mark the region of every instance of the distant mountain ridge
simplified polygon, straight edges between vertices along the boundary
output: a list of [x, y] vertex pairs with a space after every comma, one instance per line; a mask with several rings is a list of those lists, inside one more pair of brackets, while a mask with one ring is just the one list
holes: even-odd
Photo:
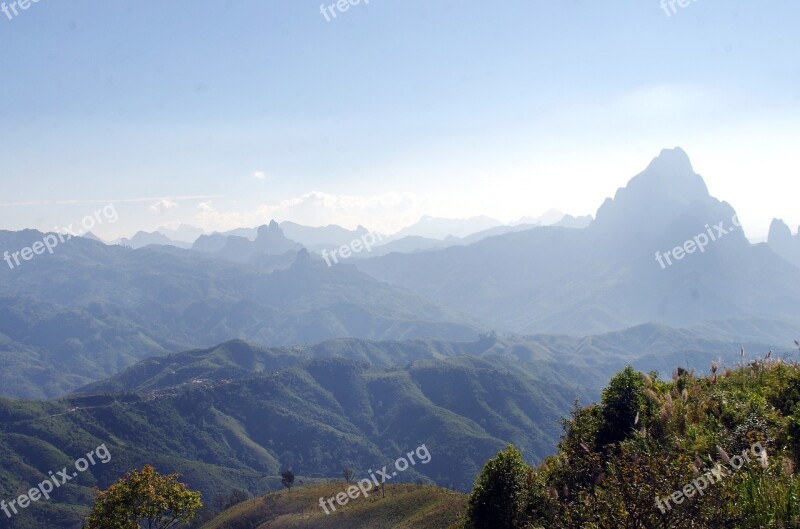
[[312, 227], [304, 226], [293, 222], [285, 221], [280, 223], [280, 226], [288, 238], [301, 244], [311, 250], [331, 249], [342, 245], [346, 245], [368, 233], [368, 229], [360, 225], [354, 230], [349, 230], [337, 225], [330, 225], [323, 227]]
[[403, 229], [389, 237], [389, 240], [401, 239], [408, 236], [412, 236], [443, 240], [450, 236], [460, 238], [488, 229], [502, 225], [501, 221], [485, 216], [478, 216], [467, 219], [457, 219], [439, 218], [427, 215], [422, 217], [419, 221]]
[[304, 248], [303, 245], [289, 239], [284, 234], [278, 223], [273, 220], [267, 225], [260, 226], [256, 231], [256, 237], [252, 241], [242, 236], [217, 234], [200, 236], [191, 247], [192, 250], [206, 253], [219, 258], [240, 263], [251, 263], [256, 261], [259, 257], [280, 255], [290, 252], [296, 252]]
[[[382, 339], [420, 337], [471, 338], [484, 329], [475, 321], [449, 309], [444, 310], [422, 297], [379, 282], [351, 267], [329, 267], [303, 250], [285, 255], [290, 259], [277, 269], [274, 262], [242, 264], [207, 257], [200, 253], [168, 247], [153, 246], [138, 250], [76, 238], [59, 247], [53, 255], [44, 254], [16, 269], [0, 268], [0, 360], [16, 369], [0, 370], [0, 394], [33, 398], [57, 396], [86, 383], [112, 375], [144, 357], [214, 344], [237, 337], [268, 345], [311, 343], [342, 336]], [[0, 232], [0, 247], [23, 248], [44, 236], [30, 229], [24, 232]]]
[[590, 225], [593, 220], [592, 216], [574, 217], [570, 215], [566, 215], [556, 210], [552, 210], [539, 217], [526, 217], [512, 224], [502, 224], [460, 237], [451, 235], [441, 239], [412, 235], [408, 235], [401, 238], [389, 238], [378, 243], [371, 253], [359, 256], [363, 258], [387, 255], [391, 253], [411, 253], [441, 249], [457, 246], [466, 246], [477, 242], [489, 237], [527, 230], [546, 225], [550, 225], [576, 229], [581, 229]]
[[[378, 245], [383, 247], [374, 255], [383, 255], [396, 251], [407, 253], [436, 248], [442, 248], [457, 244], [463, 245], [470, 244], [488, 236], [520, 230], [541, 225], [553, 225], [579, 229], [588, 226], [593, 220], [591, 215], [576, 217], [564, 214], [557, 210], [551, 210], [538, 217], [525, 217], [508, 225], [487, 217], [476, 217], [469, 219], [449, 219], [426, 216], [416, 223], [391, 236], [383, 235]], [[137, 249], [152, 244], [189, 248], [207, 253], [217, 253], [221, 256], [233, 255], [236, 262], [248, 261], [240, 255], [249, 252], [247, 241], [255, 241], [262, 226], [254, 228], [239, 228], [223, 232], [205, 233], [202, 229], [181, 223], [176, 229], [163, 227], [153, 233], [139, 232], [132, 238], [122, 238], [113, 242]], [[305, 226], [294, 222], [284, 221], [277, 224], [288, 241], [281, 244], [296, 243], [317, 253], [347, 245], [371, 232], [361, 225], [352, 231], [337, 225], [318, 227]], [[271, 221], [268, 228], [276, 221]], [[450, 233], [463, 234], [457, 236]]]
[[149, 233], [144, 231], [140, 231], [130, 238], [121, 238], [113, 242], [117, 244], [135, 249], [139, 249], [151, 245], [157, 245], [172, 246], [185, 249], [190, 247], [191, 243], [173, 240], [158, 231]]
[[[676, 329], [650, 324], [646, 324], [622, 331], [578, 338], [560, 335], [500, 336], [490, 333], [482, 334], [477, 340], [457, 342], [441, 340], [374, 341], [348, 338], [328, 340], [314, 345], [274, 347], [265, 347], [239, 340], [230, 341], [211, 348], [190, 350], [146, 359], [107, 379], [77, 389], [76, 395], [135, 392], [144, 395], [184, 386], [198, 379], [214, 384], [297, 366], [314, 359], [340, 358], [380, 367], [398, 366], [426, 360], [442, 360], [469, 356], [480, 358], [502, 358], [507, 365], [530, 371], [531, 377], [570, 386], [569, 366], [591, 367], [596, 373], [582, 375], [601, 384], [622, 366], [631, 364], [644, 371], [682, 363], [685, 368], [703, 370], [714, 360], [731, 364], [741, 359], [737, 355], [741, 347], [756, 352], [774, 351], [776, 358], [788, 351], [792, 338], [777, 338], [773, 343], [768, 339], [771, 334], [794, 336], [788, 329], [770, 328], [762, 336], [752, 332], [740, 339], [730, 339], [713, 327], [694, 329]], [[591, 392], [592, 383], [585, 388]]]
[[774, 219], [770, 226], [767, 244], [777, 254], [786, 260], [800, 267], [800, 227], [798, 227], [798, 231], [793, 235], [788, 225], [779, 219]]
[[[524, 333], [564, 333], [579, 336], [622, 329], [651, 321], [680, 328], [708, 321], [755, 318], [796, 321], [800, 304], [800, 271], [761, 246], [750, 246], [741, 229], [736, 227], [733, 207], [710, 196], [701, 176], [695, 173], [684, 150], [664, 150], [646, 169], [601, 205], [593, 222], [581, 231], [549, 226], [487, 238], [466, 247], [453, 247], [407, 255], [395, 254], [358, 261], [357, 267], [376, 278], [426, 295], [443, 304], [458, 307], [491, 324]], [[728, 233], [705, 246], [663, 268], [656, 259], [657, 253], [669, 252], [702, 233], [716, 234], [718, 225]]]

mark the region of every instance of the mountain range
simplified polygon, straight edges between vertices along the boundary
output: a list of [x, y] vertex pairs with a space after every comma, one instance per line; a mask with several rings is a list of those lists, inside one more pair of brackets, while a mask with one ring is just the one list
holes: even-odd
[[[222, 232], [208, 233], [191, 225], [183, 224], [173, 228], [163, 227], [153, 232], [140, 231], [130, 238], [120, 238], [110, 243], [138, 249], [151, 245], [172, 246], [185, 249], [190, 248], [206, 252], [215, 252], [223, 249], [230, 238], [234, 247], [245, 245], [240, 238], [255, 242], [260, 231], [266, 229], [274, 230], [276, 224], [289, 243], [295, 243], [317, 253], [349, 244], [369, 232], [363, 225], [351, 230], [335, 225], [316, 227], [306, 226], [290, 221], [279, 222], [272, 221], [267, 225], [251, 228], [239, 228]], [[574, 217], [553, 209], [537, 217], [525, 217], [508, 225], [488, 217], [475, 217], [467, 219], [453, 219], [424, 216], [417, 222], [392, 235], [380, 235], [379, 245], [391, 246], [396, 242], [400, 252], [410, 247], [414, 251], [437, 247], [445, 247], [455, 243], [469, 244], [489, 235], [521, 230], [527, 227], [552, 225], [579, 228], [587, 226], [592, 220], [591, 216]], [[83, 236], [104, 243], [91, 232]], [[392, 250], [383, 249], [382, 254], [391, 253]], [[275, 248], [270, 248], [271, 253], [278, 253]]]
[[[558, 423], [579, 403], [597, 401], [608, 379], [625, 365], [666, 378], [677, 368], [704, 373], [712, 364], [735, 367], [762, 357], [794, 359], [793, 341], [800, 335], [800, 270], [793, 255], [798, 237], [776, 220], [767, 243], [752, 245], [746, 238], [731, 205], [712, 197], [682, 149], [664, 150], [647, 168], [600, 205], [594, 218], [575, 218], [552, 212], [530, 222], [506, 226], [484, 217], [461, 224], [433, 218], [355, 258], [329, 265], [313, 252], [348, 244], [368, 233], [366, 228], [311, 228], [286, 222], [199, 236], [188, 248], [160, 232], [136, 234], [127, 244], [107, 245], [90, 236], [74, 238], [13, 268], [0, 267], [0, 437], [0, 497], [9, 498], [103, 442], [114, 456], [110, 464], [92, 467], [47, 503], [36, 504], [14, 521], [14, 528], [76, 527], [94, 486], [104, 488], [130, 469], [153, 463], [161, 472], [179, 472], [190, 487], [211, 498], [239, 489], [255, 495], [281, 487], [279, 473], [290, 467], [305, 484], [338, 477], [345, 465], [361, 474], [425, 442], [433, 457], [430, 464], [413, 469], [402, 479], [467, 491], [486, 460], [512, 442], [531, 464], [554, 452], [562, 432]], [[46, 233], [0, 231], [0, 249], [32, 248]], [[191, 226], [177, 227], [176, 234], [192, 235]]]
[[237, 340], [204, 349], [197, 349], [143, 360], [111, 378], [84, 387], [63, 398], [43, 402], [0, 398], [0, 497], [11, 497], [82, 455], [85, 446], [105, 444], [113, 457], [107, 465], [96, 465], [59, 491], [52, 501], [34, 505], [15, 520], [15, 528], [55, 527], [74, 528], [80, 519], [79, 511], [91, 500], [91, 486], [105, 488], [129, 469], [151, 464], [164, 473], [179, 472], [187, 485], [210, 499], [239, 488], [253, 495], [280, 488], [279, 472], [291, 467], [301, 483], [338, 477], [345, 466], [361, 475], [424, 443], [432, 455], [430, 463], [410, 470], [399, 481], [431, 483], [462, 491], [468, 491], [485, 461], [511, 442], [522, 449], [531, 464], [553, 452], [560, 435], [559, 420], [569, 414], [575, 400], [586, 403], [597, 399], [607, 379], [625, 362], [647, 371], [679, 365], [705, 372], [712, 359], [731, 366], [772, 349], [777, 357], [790, 354], [786, 347], [746, 343], [747, 357], [739, 356], [740, 343], [711, 340], [706, 332], [645, 325], [619, 333], [576, 339], [564, 336], [506, 337], [487, 332], [474, 341], [413, 340], [380, 342], [352, 339], [330, 340], [316, 345], [268, 348]]
[[[379, 255], [380, 246], [354, 260], [328, 266], [286, 235], [276, 221], [256, 229], [253, 241], [241, 235], [201, 235], [191, 251], [164, 245], [133, 249], [78, 237], [59, 247], [53, 255], [42, 255], [13, 270], [0, 267], [0, 356], [8, 367], [0, 375], [3, 395], [30, 398], [57, 397], [88, 383], [110, 377], [142, 359], [198, 347], [207, 347], [235, 338], [269, 346], [314, 343], [338, 337], [377, 339], [435, 338], [464, 341], [492, 328], [502, 333], [567, 335], [577, 338], [653, 323], [675, 327], [703, 326], [718, 339], [786, 343], [794, 338], [800, 294], [800, 269], [779, 256], [766, 244], [751, 245], [735, 223], [735, 212], [730, 205], [713, 198], [681, 149], [666, 150], [598, 209], [596, 218], [588, 227], [540, 226], [500, 226], [446, 243], [452, 246]], [[338, 242], [358, 233], [334, 227], [314, 229], [288, 225], [310, 243], [338, 238]], [[0, 247], [23, 248], [43, 239], [44, 233], [29, 230], [0, 233]], [[672, 257], [669, 265], [659, 258], [703, 234], [709, 240], [703, 250]], [[710, 240], [718, 225], [728, 233]]]
[[444, 306], [457, 307], [489, 325], [521, 333], [563, 333], [580, 336], [621, 329], [650, 322], [683, 328], [709, 321], [760, 319], [782, 321], [799, 328], [797, 308], [800, 304], [800, 269], [776, 255], [766, 244], [750, 245], [737, 223], [733, 207], [711, 196], [701, 176], [695, 173], [685, 152], [680, 149], [664, 150], [649, 166], [599, 207], [595, 220], [587, 228], [542, 227], [483, 239], [471, 245], [411, 254], [395, 254], [358, 261], [357, 267], [377, 279], [425, 295]]
[[[377, 281], [351, 267], [329, 267], [303, 250], [285, 256], [285, 267], [276, 270], [274, 264], [240, 264], [173, 247], [149, 247], [137, 250], [76, 238], [58, 247], [53, 255], [41, 255], [15, 269], [0, 268], [0, 355], [6, 367], [0, 373], [2, 395], [42, 399], [60, 395], [91, 381], [105, 378], [144, 358], [195, 347], [210, 346], [235, 337], [269, 345], [310, 343], [341, 336], [381, 339], [435, 336], [450, 339], [469, 339], [482, 330], [477, 322], [407, 291]], [[30, 230], [19, 232], [0, 232], [0, 247], [23, 248], [43, 238], [43, 233]]]

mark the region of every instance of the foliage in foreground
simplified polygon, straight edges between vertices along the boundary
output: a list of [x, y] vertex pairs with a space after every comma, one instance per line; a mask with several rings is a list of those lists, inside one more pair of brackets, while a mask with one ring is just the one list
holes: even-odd
[[[576, 406], [569, 420], [564, 421], [564, 431], [558, 453], [534, 469], [526, 465], [517, 449], [510, 447], [487, 463], [470, 498], [465, 528], [472, 529], [650, 529], [684, 528], [737, 529], [800, 527], [800, 479], [796, 473], [800, 448], [800, 367], [767, 358], [719, 375], [715, 364], [710, 377], [700, 378], [682, 368], [676, 371], [671, 382], [660, 381], [656, 373], [642, 374], [629, 367], [615, 376], [603, 393], [601, 404], [583, 408]], [[724, 468], [700, 494], [697, 486], [688, 487], [714, 468]], [[756, 444], [766, 449], [764, 457], [754, 457], [751, 448]], [[749, 462], [738, 459], [744, 450], [751, 457]], [[677, 490], [677, 500], [670, 499]]]
[[189, 523], [202, 505], [199, 493], [191, 491], [183, 484], [177, 481], [179, 476], [175, 474], [166, 476], [160, 476], [152, 466], [146, 466], [140, 471], [130, 472], [107, 490], [98, 493], [96, 502], [82, 529], [137, 529], [144, 527], [151, 529], [172, 529]]

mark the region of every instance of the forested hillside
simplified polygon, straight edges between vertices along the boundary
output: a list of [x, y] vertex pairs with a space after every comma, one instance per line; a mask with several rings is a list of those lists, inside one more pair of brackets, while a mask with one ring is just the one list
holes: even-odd
[[594, 529], [683, 528], [719, 529], [788, 528], [800, 525], [800, 477], [797, 472], [800, 455], [800, 367], [796, 362], [786, 363], [769, 356], [732, 370], [712, 365], [710, 374], [702, 376], [679, 368], [667, 382], [654, 373], [645, 374], [627, 368], [612, 379], [597, 405], [574, 408], [556, 455], [533, 468], [523, 462], [520, 452], [511, 446], [486, 464], [469, 501], [467, 529], [547, 528], [552, 529], [590, 528]]

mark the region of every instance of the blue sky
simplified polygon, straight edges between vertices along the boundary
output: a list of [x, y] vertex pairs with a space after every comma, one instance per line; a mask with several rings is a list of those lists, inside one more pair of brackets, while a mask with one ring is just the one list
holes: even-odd
[[119, 212], [119, 222], [96, 230], [107, 238], [184, 221], [210, 230], [260, 224], [272, 218], [318, 225], [333, 223], [392, 231], [426, 214], [461, 218], [483, 214], [509, 221], [554, 207], [573, 214], [591, 213], [665, 147], [684, 146], [714, 195], [732, 203], [752, 239], [763, 235], [772, 217], [782, 217], [795, 228], [800, 222], [797, 179], [800, 166], [800, 38], [796, 29], [800, 4], [791, 0], [757, 2], [697, 0], [667, 17], [657, 0], [567, 1], [511, 0], [497, 4], [473, 1], [376, 0], [351, 7], [329, 23], [320, 13], [320, 3], [303, 0], [204, 0], [136, 1], [40, 0], [11, 20], [0, 12], [0, 229], [47, 228], [75, 221], [113, 200]]

